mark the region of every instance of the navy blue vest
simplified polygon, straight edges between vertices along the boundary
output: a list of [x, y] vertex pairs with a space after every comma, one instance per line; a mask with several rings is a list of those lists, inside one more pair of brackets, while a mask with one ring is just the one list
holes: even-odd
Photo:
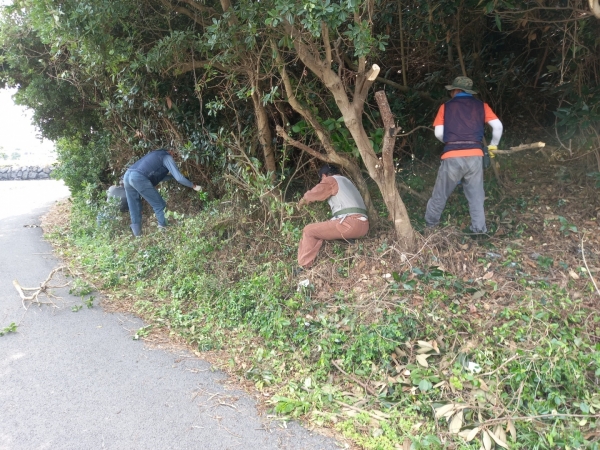
[[482, 142], [484, 134], [485, 117], [484, 106], [483, 102], [471, 96], [457, 96], [445, 103], [444, 118], [444, 134], [443, 139], [445, 143], [443, 153], [454, 150], [483, 148]]
[[132, 165], [128, 170], [134, 170], [146, 176], [151, 182], [154, 187], [159, 183], [168, 175], [169, 171], [163, 164], [163, 159], [168, 153], [164, 148], [150, 152]]

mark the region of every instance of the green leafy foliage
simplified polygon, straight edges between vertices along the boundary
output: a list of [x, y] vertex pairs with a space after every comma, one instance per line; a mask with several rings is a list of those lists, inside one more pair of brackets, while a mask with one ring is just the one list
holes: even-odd
[[95, 138], [84, 145], [81, 139], [70, 139], [64, 138], [58, 141], [56, 147], [58, 162], [53, 173], [53, 178], [62, 179], [75, 196], [83, 192], [87, 186], [96, 186], [106, 181], [106, 175], [108, 163], [107, 153], [110, 144], [107, 136], [95, 136]]
[[7, 326], [0, 330], [0, 337], [5, 335], [9, 333], [13, 333], [17, 332], [17, 327], [16, 323], [12, 322], [11, 323], [11, 324]]
[[[595, 426], [600, 400], [594, 387], [600, 368], [600, 349], [588, 335], [596, 326], [580, 298], [573, 298], [564, 287], [530, 278], [526, 272], [525, 256], [518, 246], [484, 249], [480, 263], [490, 270], [476, 279], [458, 276], [437, 264], [413, 260], [411, 268], [392, 270], [383, 277], [355, 267], [364, 255], [386, 268], [393, 246], [389, 241], [378, 242], [367, 251], [356, 248], [349, 264], [345, 246], [330, 245], [326, 248], [333, 268], [344, 267], [337, 280], [360, 276], [358, 284], [323, 295], [323, 287], [297, 290], [289, 275], [295, 254], [295, 247], [301, 227], [296, 218], [285, 219], [280, 232], [269, 234], [268, 245], [261, 248], [260, 226], [233, 225], [230, 203], [211, 203], [197, 216], [178, 214], [167, 234], [150, 232], [141, 239], [131, 240], [123, 223], [115, 222], [109, 227], [89, 227], [82, 219], [95, 216], [91, 202], [76, 202], [69, 239], [78, 262], [115, 296], [133, 291], [146, 300], [136, 302], [136, 310], [149, 324], [136, 332], [133, 339], [144, 339], [150, 331], [176, 333], [197, 350], [228, 350], [228, 368], [265, 393], [276, 414], [313, 420], [324, 426], [331, 426], [365, 448], [393, 448], [409, 440], [411, 447], [441, 449], [450, 442], [463, 449], [488, 439], [526, 448], [537, 443], [577, 448], [588, 444], [584, 429]], [[503, 294], [492, 273], [503, 271], [517, 277], [522, 289], [514, 292], [510, 304], [495, 310], [492, 321], [475, 313]], [[538, 255], [535, 263], [542, 273], [564, 267], [549, 256]], [[512, 418], [541, 416], [539, 426]], [[374, 285], [374, 278], [385, 284], [382, 292]], [[252, 202], [260, 202], [259, 188]]]

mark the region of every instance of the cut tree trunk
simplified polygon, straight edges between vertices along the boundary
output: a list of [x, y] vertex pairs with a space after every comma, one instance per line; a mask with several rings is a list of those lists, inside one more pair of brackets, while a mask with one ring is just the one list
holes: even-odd
[[[387, 180], [383, 172], [386, 167], [389, 170], [394, 171], [393, 161], [384, 165], [382, 157], [381, 161], [376, 155], [361, 122], [354, 112], [353, 114], [341, 109], [348, 129], [353, 137], [365, 164], [370, 176], [375, 181], [381, 192], [385, 204], [389, 212], [389, 216], [393, 223], [397, 238], [403, 242], [406, 246], [406, 250], [414, 250], [414, 234], [406, 210], [394, 181]], [[391, 153], [393, 150], [393, 142], [392, 148], [386, 157], [391, 160]]]
[[400, 130], [396, 125], [384, 90], [375, 93], [375, 98], [382, 116], [384, 127], [384, 137], [382, 151], [381, 166], [377, 167], [380, 180], [375, 180], [381, 189], [384, 200], [390, 214], [390, 218], [393, 222], [398, 238], [402, 240], [407, 249], [413, 249], [415, 242], [415, 238], [413, 229], [405, 206], [400, 196], [396, 183], [396, 173], [393, 158], [393, 154], [394, 146], [397, 134]]

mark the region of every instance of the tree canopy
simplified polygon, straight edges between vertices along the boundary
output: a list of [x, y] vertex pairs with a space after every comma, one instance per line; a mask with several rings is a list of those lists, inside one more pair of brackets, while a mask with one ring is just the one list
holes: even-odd
[[[582, 151], [593, 165], [600, 160], [598, 126], [600, 115], [600, 32], [597, 0], [491, 1], [374, 1], [251, 1], [140, 0], [117, 2], [106, 0], [17, 0], [2, 9], [0, 40], [3, 85], [19, 88], [15, 101], [34, 110], [34, 120], [43, 137], [57, 141], [62, 166], [81, 160], [95, 161], [73, 178], [73, 188], [84, 182], [107, 182], [118, 177], [132, 160], [151, 149], [170, 144], [178, 148], [191, 173], [213, 183], [215, 194], [224, 188], [215, 174], [239, 164], [239, 155], [274, 186], [297, 171], [305, 155], [341, 165], [357, 183], [372, 211], [365, 175], [377, 184], [393, 220], [405, 213], [392, 173], [409, 158], [435, 155], [437, 147], [429, 128], [436, 110], [447, 97], [445, 87], [457, 74], [471, 76], [482, 99], [490, 104], [505, 125], [504, 145], [545, 139], [567, 152]], [[381, 159], [384, 143], [383, 122], [373, 94], [385, 89], [395, 121], [401, 128], [389, 157]], [[410, 240], [410, 225], [404, 216], [395, 229]]]

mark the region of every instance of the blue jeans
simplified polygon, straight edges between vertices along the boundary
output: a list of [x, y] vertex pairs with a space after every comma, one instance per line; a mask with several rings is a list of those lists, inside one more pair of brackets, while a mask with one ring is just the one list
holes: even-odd
[[124, 177], [124, 184], [131, 220], [131, 228], [135, 236], [141, 236], [142, 212], [142, 207], [141, 198], [143, 197], [152, 207], [159, 225], [166, 226], [164, 211], [166, 203], [159, 193], [146, 176], [134, 170], [127, 170]]
[[442, 160], [431, 198], [428, 202], [425, 217], [426, 224], [430, 227], [438, 225], [448, 198], [458, 184], [462, 181], [463, 191], [468, 201], [470, 214], [472, 223], [470, 229], [475, 233], [483, 233], [487, 231], [485, 219], [484, 203], [485, 197], [483, 179], [482, 157], [471, 156], [469, 157], [455, 157]]

